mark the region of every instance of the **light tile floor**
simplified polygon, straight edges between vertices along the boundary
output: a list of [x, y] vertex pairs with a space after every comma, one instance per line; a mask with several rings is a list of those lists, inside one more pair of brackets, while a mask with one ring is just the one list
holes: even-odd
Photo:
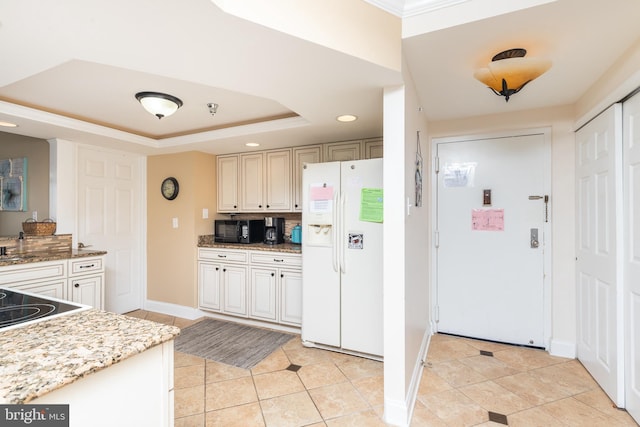
[[[302, 346], [299, 337], [295, 337], [249, 371], [178, 352], [175, 353], [175, 427], [250, 427], [254, 426], [281, 427], [297, 426], [356, 427], [383, 426], [383, 366], [380, 362]], [[431, 342], [419, 389], [411, 426], [638, 426], [625, 411], [617, 409], [578, 361], [554, 357], [543, 351], [436, 334]], [[195, 322], [140, 310], [130, 315], [184, 328]]]

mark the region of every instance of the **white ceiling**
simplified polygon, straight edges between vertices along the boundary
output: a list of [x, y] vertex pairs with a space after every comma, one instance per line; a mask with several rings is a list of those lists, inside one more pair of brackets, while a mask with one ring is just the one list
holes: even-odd
[[[382, 88], [401, 84], [401, 73], [226, 14], [208, 0], [171, 1], [145, 0], [130, 1], [65, 0], [46, 2], [35, 0], [3, 0], [0, 4], [0, 119], [19, 123], [20, 127], [7, 131], [40, 138], [60, 138], [155, 153], [188, 150], [222, 153], [246, 150], [245, 142], [260, 142], [260, 149], [378, 136], [382, 134]], [[401, 40], [406, 63], [415, 82], [427, 121], [435, 121], [574, 103], [611, 65], [640, 40], [640, 2], [636, 0], [560, 0], [492, 17], [485, 10], [472, 14], [470, 8], [497, 2], [493, 0], [370, 0], [411, 24], [411, 35]], [[475, 69], [486, 64], [495, 53], [513, 47], [524, 47], [532, 55], [552, 59], [552, 69], [506, 102], [471, 77]], [[174, 116], [159, 120], [144, 111], [133, 96], [137, 91], [163, 91], [182, 98], [184, 105]], [[335, 116], [346, 113], [358, 115], [360, 120], [349, 124], [337, 123]], [[210, 115], [205, 105], [211, 101], [220, 105], [217, 115]], [[535, 0], [513, 0], [514, 4], [534, 4]]]

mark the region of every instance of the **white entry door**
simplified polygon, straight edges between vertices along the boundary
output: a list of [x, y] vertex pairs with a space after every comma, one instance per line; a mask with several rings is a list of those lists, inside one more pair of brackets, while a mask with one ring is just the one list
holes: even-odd
[[441, 332], [502, 342], [545, 347], [544, 291], [545, 285], [545, 248], [549, 248], [548, 235], [550, 217], [549, 180], [549, 138], [546, 132], [534, 134], [486, 139], [468, 140], [436, 141], [437, 159], [437, 234], [436, 238], [437, 276], [437, 330]]
[[125, 313], [142, 307], [143, 274], [142, 237], [141, 213], [142, 205], [141, 189], [143, 185], [141, 179], [142, 157], [135, 154], [97, 150], [90, 147], [80, 147], [78, 153], [78, 241], [97, 249], [107, 250], [106, 262], [105, 309], [118, 313]]
[[625, 408], [640, 423], [640, 96], [636, 95], [624, 103], [623, 108], [624, 120], [623, 129], [625, 129], [623, 141], [625, 204], [624, 215], [625, 233], [625, 265], [624, 305], [626, 314], [625, 324], [625, 376], [626, 380], [625, 391]]
[[623, 353], [621, 349], [620, 324], [622, 309], [620, 302], [622, 242], [621, 229], [622, 225], [621, 162], [621, 104], [615, 104], [576, 132], [576, 241], [577, 315], [577, 342], [578, 358], [617, 406], [624, 406], [622, 367]]

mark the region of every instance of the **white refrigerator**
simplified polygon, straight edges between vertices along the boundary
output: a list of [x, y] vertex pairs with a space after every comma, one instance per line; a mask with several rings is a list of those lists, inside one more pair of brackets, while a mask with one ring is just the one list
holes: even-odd
[[383, 354], [382, 246], [383, 233], [382, 212], [383, 199], [382, 188], [383, 180], [382, 159], [370, 159], [353, 161], [306, 164], [303, 170], [302, 254], [303, 282], [302, 326], [301, 331], [303, 345], [358, 353], [368, 357], [381, 358]]

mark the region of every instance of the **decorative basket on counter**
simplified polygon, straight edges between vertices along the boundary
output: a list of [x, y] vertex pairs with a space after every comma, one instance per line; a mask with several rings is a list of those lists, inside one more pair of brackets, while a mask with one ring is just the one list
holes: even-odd
[[56, 230], [56, 222], [51, 219], [46, 219], [41, 222], [38, 222], [32, 219], [27, 219], [22, 225], [23, 230], [26, 235], [48, 236], [54, 234]]

